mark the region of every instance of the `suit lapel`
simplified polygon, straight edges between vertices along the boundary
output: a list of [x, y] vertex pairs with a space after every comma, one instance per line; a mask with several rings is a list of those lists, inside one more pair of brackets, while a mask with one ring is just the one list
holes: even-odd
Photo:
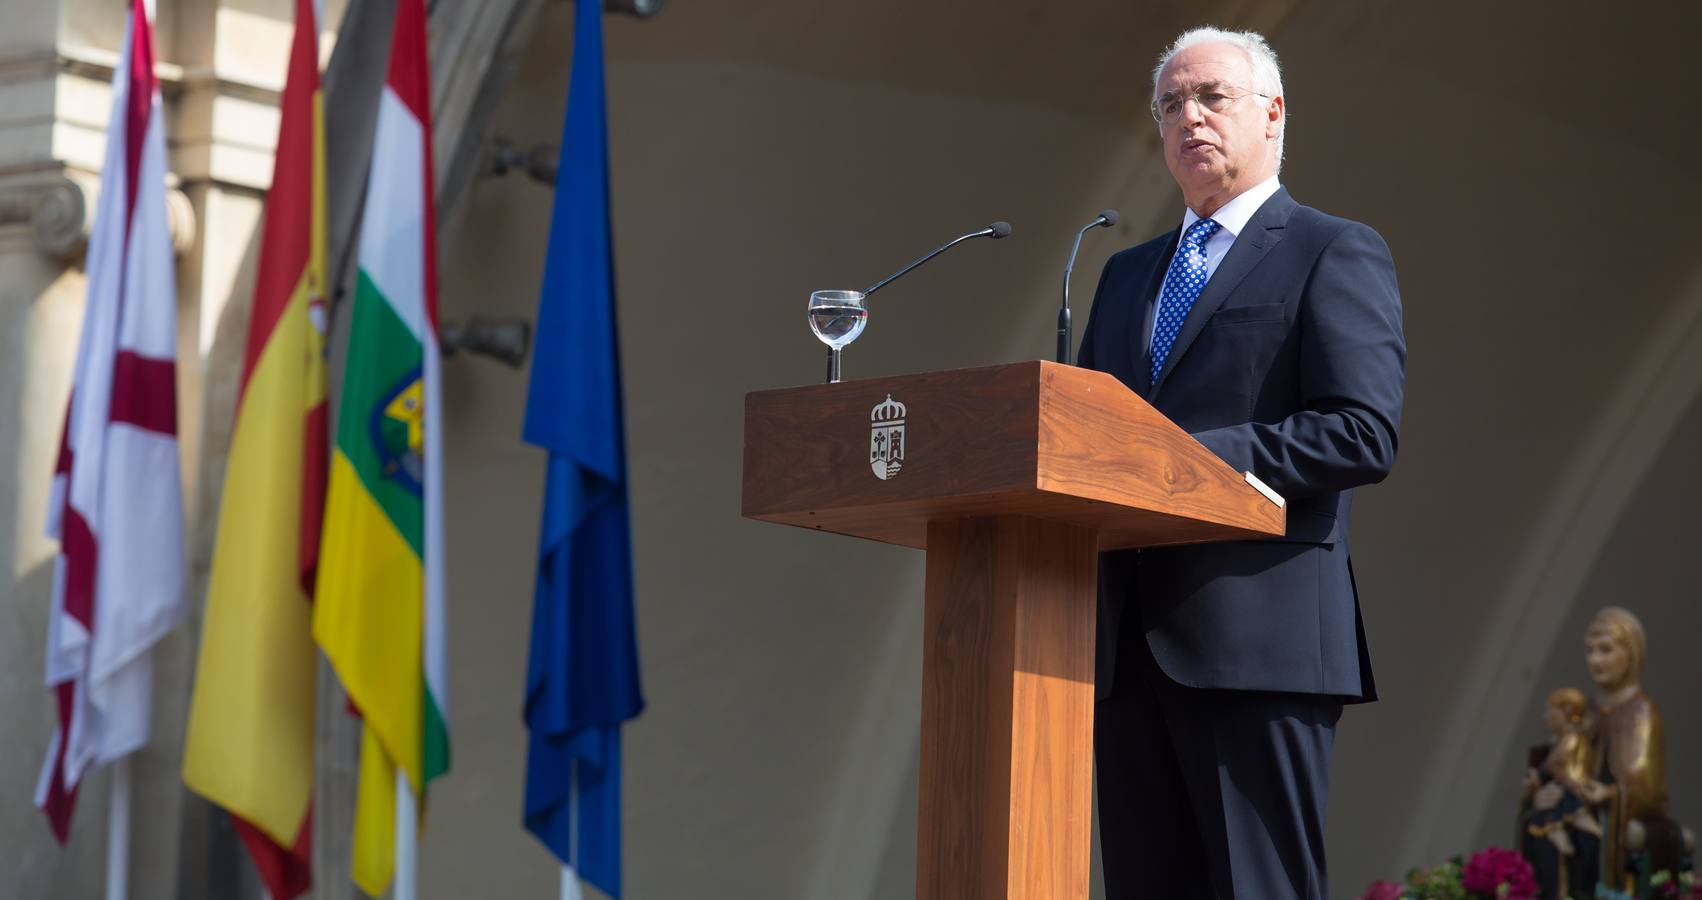
[[1158, 254], [1145, 278], [1137, 282], [1141, 287], [1140, 302], [1133, 305], [1132, 314], [1137, 317], [1129, 329], [1131, 337], [1130, 357], [1134, 360], [1136, 391], [1142, 398], [1150, 396], [1152, 388], [1149, 322], [1152, 318], [1151, 307], [1157, 300], [1163, 281], [1180, 239], [1181, 232], [1179, 228], [1171, 233], [1168, 243], [1169, 252]]
[[1191, 308], [1167, 356], [1158, 380], [1149, 393], [1154, 394], [1161, 388], [1208, 320], [1234, 291], [1248, 274], [1281, 239], [1281, 232], [1296, 205], [1285, 189], [1280, 187], [1258, 210], [1235, 241]]

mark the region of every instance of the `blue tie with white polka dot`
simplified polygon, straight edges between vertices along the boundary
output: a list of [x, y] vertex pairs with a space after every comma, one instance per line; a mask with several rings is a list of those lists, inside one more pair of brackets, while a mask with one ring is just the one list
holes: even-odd
[[1207, 266], [1204, 245], [1221, 226], [1212, 219], [1200, 219], [1189, 228], [1171, 262], [1162, 286], [1159, 306], [1153, 329], [1151, 348], [1151, 380], [1155, 385], [1170, 350], [1188, 313], [1206, 284]]

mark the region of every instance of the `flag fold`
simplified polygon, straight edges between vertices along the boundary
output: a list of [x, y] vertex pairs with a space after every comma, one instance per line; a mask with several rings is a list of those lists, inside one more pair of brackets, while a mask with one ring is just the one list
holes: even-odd
[[87, 294], [66, 419], [50, 494], [47, 533], [61, 544], [54, 568], [45, 657], [46, 680], [59, 716], [34, 798], [60, 842], [66, 841], [82, 776], [141, 747], [148, 740], [152, 685], [152, 647], [181, 619], [184, 579], [183, 518], [176, 417], [176, 284], [166, 201], [166, 151], [151, 28], [141, 0], [132, 5], [112, 83], [113, 101], [94, 223], [86, 258]]
[[399, 0], [386, 84], [380, 99], [358, 249], [358, 269], [326, 506], [312, 631], [364, 721], [352, 864], [356, 884], [370, 895], [381, 895], [393, 875], [395, 830], [419, 825], [394, 821], [398, 768], [417, 799], [449, 765], [447, 682], [442, 533], [442, 416], [426, 13], [423, 0]]
[[634, 619], [629, 513], [611, 239], [601, 4], [581, 3], [576, 8], [571, 78], [530, 382], [523, 438], [548, 452], [524, 714], [529, 733], [524, 823], [563, 863], [612, 898], [621, 894], [621, 735], [623, 723], [642, 712]]
[[225, 477], [183, 760], [183, 778], [190, 788], [231, 814], [272, 900], [290, 900], [311, 885], [311, 806], [314, 778], [316, 662], [311, 632], [313, 576], [317, 562], [327, 454], [325, 334], [326, 234], [324, 130], [314, 0], [295, 0], [295, 26], [283, 95], [272, 186], [267, 198], [255, 291]]

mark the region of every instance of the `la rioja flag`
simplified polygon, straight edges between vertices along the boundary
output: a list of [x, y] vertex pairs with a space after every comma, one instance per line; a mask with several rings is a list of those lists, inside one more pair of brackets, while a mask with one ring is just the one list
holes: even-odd
[[35, 796], [61, 842], [66, 839], [78, 785], [89, 771], [138, 749], [147, 741], [152, 681], [151, 647], [180, 619], [184, 580], [182, 511], [175, 400], [176, 292], [165, 193], [165, 147], [151, 31], [142, 0], [134, 0], [112, 88], [114, 97], [93, 232], [86, 252], [87, 298], [66, 420], [49, 503], [48, 534], [59, 540], [45, 654], [47, 684], [57, 703], [58, 720]]

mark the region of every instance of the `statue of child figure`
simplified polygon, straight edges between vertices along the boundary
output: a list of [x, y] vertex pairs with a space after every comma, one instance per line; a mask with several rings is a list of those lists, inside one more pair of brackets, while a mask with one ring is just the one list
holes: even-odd
[[[1648, 878], [1661, 871], [1677, 871], [1684, 866], [1693, 846], [1687, 831], [1669, 817], [1666, 790], [1662, 717], [1642, 685], [1647, 635], [1638, 617], [1621, 607], [1602, 607], [1585, 631], [1585, 664], [1597, 688], [1594, 703], [1578, 716], [1576, 698], [1557, 691], [1549, 700], [1547, 718], [1555, 733], [1555, 743], [1533, 754], [1519, 808], [1516, 837], [1521, 854], [1532, 864], [1542, 898], [1628, 898], [1649, 894]], [[1578, 749], [1579, 736], [1589, 747]]]
[[1527, 833], [1533, 837], [1548, 839], [1562, 856], [1571, 857], [1574, 851], [1568, 827], [1600, 838], [1601, 826], [1586, 804], [1586, 796], [1594, 786], [1592, 776], [1599, 764], [1590, 737], [1588, 720], [1590, 703], [1581, 691], [1570, 687], [1554, 690], [1547, 699], [1545, 720], [1554, 738], [1540, 766], [1527, 770], [1527, 789], [1538, 793], [1546, 784], [1550, 796], [1559, 795], [1552, 807], [1533, 811], [1526, 823]]

